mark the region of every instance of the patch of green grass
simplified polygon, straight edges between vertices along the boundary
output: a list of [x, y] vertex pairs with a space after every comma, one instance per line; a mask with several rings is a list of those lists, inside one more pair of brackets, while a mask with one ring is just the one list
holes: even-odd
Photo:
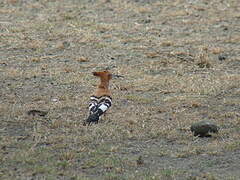
[[161, 171], [161, 173], [164, 177], [169, 178], [173, 178], [173, 177], [175, 173], [172, 169], [165, 169]]
[[230, 142], [226, 144], [225, 145], [225, 149], [229, 151], [235, 151], [240, 150], [240, 141], [233, 141], [231, 142]]
[[29, 170], [31, 172], [33, 172], [33, 174], [52, 174], [53, 171], [52, 167], [51, 167], [47, 165], [34, 165], [36, 166], [32, 166]]
[[57, 166], [61, 169], [65, 169], [69, 166], [69, 162], [65, 160], [61, 160], [63, 161], [59, 161], [57, 164]]
[[147, 104], [152, 102], [152, 99], [150, 98], [146, 98], [142, 96], [132, 95], [127, 95], [126, 98], [127, 100], [134, 101], [134, 102]]

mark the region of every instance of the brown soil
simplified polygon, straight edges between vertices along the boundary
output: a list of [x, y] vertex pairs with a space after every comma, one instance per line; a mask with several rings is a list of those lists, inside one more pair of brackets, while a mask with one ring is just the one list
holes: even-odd
[[[219, 179], [240, 180], [240, 55], [240, 3], [235, 0], [176, 0], [172, 1], [162, 0], [1, 0], [0, 5], [0, 123], [0, 179], [144, 179], [211, 180]], [[83, 122], [87, 116], [89, 96], [98, 82], [90, 72], [109, 68], [113, 73], [125, 76], [110, 82], [114, 100], [111, 109], [99, 124], [88, 127], [83, 126]], [[207, 138], [194, 137], [189, 129], [191, 124], [202, 120], [214, 121], [220, 128], [219, 133]], [[27, 113], [32, 110], [49, 113], [42, 115]]]

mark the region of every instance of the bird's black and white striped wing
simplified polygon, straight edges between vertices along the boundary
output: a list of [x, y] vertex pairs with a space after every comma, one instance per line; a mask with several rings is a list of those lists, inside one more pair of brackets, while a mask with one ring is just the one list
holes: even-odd
[[99, 116], [100, 116], [104, 113], [111, 107], [112, 103], [112, 98], [109, 96], [102, 96], [100, 97], [92, 96], [90, 97], [89, 110], [90, 114], [92, 114], [98, 112], [99, 112]]
[[112, 103], [112, 98], [109, 96], [102, 96], [100, 97], [92, 96], [90, 97], [89, 110], [89, 115], [86, 121], [89, 125], [94, 122], [97, 124], [101, 116], [102, 115], [111, 107]]

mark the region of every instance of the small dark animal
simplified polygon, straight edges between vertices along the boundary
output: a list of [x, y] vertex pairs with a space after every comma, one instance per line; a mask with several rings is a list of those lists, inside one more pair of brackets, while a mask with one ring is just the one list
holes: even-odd
[[27, 111], [27, 113], [30, 117], [30, 115], [34, 116], [39, 115], [37, 116], [42, 116], [42, 117], [47, 115], [48, 112], [44, 111], [36, 110], [31, 110]]
[[218, 133], [219, 127], [213, 123], [208, 121], [201, 121], [193, 124], [192, 123], [190, 130], [193, 132], [194, 136], [205, 137], [211, 137], [211, 134], [208, 133]]

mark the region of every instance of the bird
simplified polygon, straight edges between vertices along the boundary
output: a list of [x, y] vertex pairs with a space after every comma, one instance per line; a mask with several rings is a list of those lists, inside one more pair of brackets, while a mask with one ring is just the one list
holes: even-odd
[[[109, 85], [110, 81], [114, 75], [107, 70], [103, 71], [95, 72], [91, 73], [95, 76], [100, 78], [100, 85], [99, 83], [94, 93], [90, 96], [90, 100], [88, 108], [89, 109], [89, 113], [88, 117], [84, 123], [84, 125], [88, 124], [89, 125], [93, 123], [97, 124], [100, 119], [100, 118], [112, 105], [112, 94], [109, 89]], [[119, 75], [116, 75], [116, 77], [119, 77]]]

